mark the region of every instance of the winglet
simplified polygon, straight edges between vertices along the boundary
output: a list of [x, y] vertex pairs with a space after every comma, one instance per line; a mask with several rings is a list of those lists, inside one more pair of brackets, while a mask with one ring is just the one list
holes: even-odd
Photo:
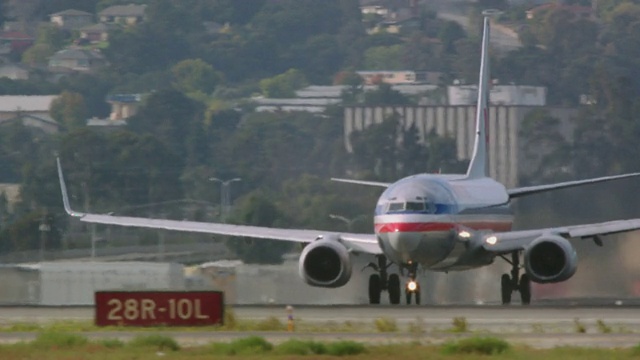
[[67, 190], [62, 171], [61, 163], [59, 157], [56, 158], [57, 163], [57, 167], [62, 196], [63, 202], [64, 207], [66, 212], [70, 215], [76, 217], [81, 217], [85, 215], [84, 213], [80, 213], [76, 212], [71, 209], [68, 195]]
[[488, 112], [488, 97], [487, 93], [488, 89], [489, 69], [488, 47], [490, 34], [490, 18], [495, 13], [492, 11], [483, 12], [484, 18], [484, 22], [481, 57], [481, 64], [479, 77], [477, 106], [476, 117], [476, 126], [475, 143], [472, 157], [466, 174], [467, 178], [473, 179], [486, 177], [488, 173], [487, 146], [487, 141], [486, 124]]

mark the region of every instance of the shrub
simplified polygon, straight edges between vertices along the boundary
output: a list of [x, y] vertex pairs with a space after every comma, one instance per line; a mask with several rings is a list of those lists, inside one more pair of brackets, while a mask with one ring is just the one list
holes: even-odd
[[443, 352], [446, 354], [473, 354], [490, 355], [503, 353], [509, 349], [510, 345], [505, 341], [501, 339], [490, 337], [472, 337], [453, 342], [448, 342], [443, 345]]
[[235, 340], [229, 343], [215, 343], [212, 345], [212, 349], [215, 354], [226, 355], [236, 355], [240, 354], [244, 355], [261, 354], [271, 351], [273, 349], [273, 345], [265, 340], [264, 338], [256, 336], [247, 337]]
[[272, 316], [264, 320], [257, 323], [255, 327], [257, 331], [281, 331], [285, 330], [285, 325], [277, 318]]
[[395, 320], [387, 318], [378, 318], [374, 320], [374, 324], [378, 332], [395, 332], [398, 330], [397, 325]]
[[365, 352], [366, 350], [365, 346], [359, 343], [351, 341], [340, 341], [338, 342], [331, 343], [327, 345], [327, 354], [334, 356], [357, 355]]
[[172, 338], [167, 336], [161, 335], [148, 335], [144, 336], [138, 336], [133, 339], [129, 342], [129, 346], [134, 347], [149, 347], [156, 348], [161, 351], [164, 350], [178, 351], [180, 348], [179, 344]]
[[106, 348], [113, 349], [120, 348], [124, 347], [124, 342], [118, 339], [113, 338], [115, 339], [105, 339], [98, 341], [98, 343]]
[[302, 340], [292, 339], [278, 345], [275, 350], [278, 354], [295, 355], [321, 355], [327, 353], [327, 348], [325, 344], [308, 340]]
[[585, 325], [580, 322], [578, 318], [574, 319], [574, 327], [576, 332], [579, 333], [586, 333], [586, 329]]
[[231, 307], [226, 307], [224, 311], [224, 317], [223, 322], [224, 322], [223, 326], [227, 329], [231, 330], [236, 328], [237, 324], [237, 319], [235, 313]]
[[612, 332], [612, 328], [609, 326], [605, 324], [603, 320], [597, 320], [597, 324], [598, 330], [602, 333], [610, 333]]
[[32, 343], [34, 347], [42, 348], [46, 349], [51, 348], [71, 348], [85, 345], [88, 341], [86, 337], [79, 335], [70, 333], [62, 332], [58, 332], [49, 331], [40, 333]]
[[454, 317], [452, 321], [452, 326], [453, 326], [451, 331], [456, 333], [460, 333], [467, 332], [468, 330], [468, 325], [467, 321], [465, 317]]

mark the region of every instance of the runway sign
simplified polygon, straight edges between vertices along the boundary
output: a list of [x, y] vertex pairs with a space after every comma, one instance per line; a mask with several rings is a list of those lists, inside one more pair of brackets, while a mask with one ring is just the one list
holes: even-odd
[[224, 309], [223, 293], [215, 291], [99, 291], [95, 293], [95, 321], [97, 326], [155, 326], [160, 325], [179, 326], [223, 325]]

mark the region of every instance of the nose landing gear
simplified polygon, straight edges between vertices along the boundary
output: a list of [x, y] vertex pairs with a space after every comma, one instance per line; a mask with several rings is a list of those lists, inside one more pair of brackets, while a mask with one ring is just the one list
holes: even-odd
[[415, 297], [415, 304], [418, 305], [420, 304], [420, 285], [416, 280], [417, 264], [412, 263], [407, 266], [409, 273], [409, 279], [405, 286], [405, 293], [406, 301], [407, 305], [411, 304], [411, 299], [413, 294]]
[[501, 278], [501, 298], [503, 306], [511, 303], [512, 294], [515, 290], [520, 293], [521, 301], [522, 305], [528, 305], [531, 301], [531, 285], [529, 276], [526, 274], [519, 275], [520, 265], [519, 260], [519, 254], [517, 251], [511, 253], [511, 260], [509, 260], [503, 256], [501, 256], [503, 259], [512, 265], [511, 274], [503, 274]]

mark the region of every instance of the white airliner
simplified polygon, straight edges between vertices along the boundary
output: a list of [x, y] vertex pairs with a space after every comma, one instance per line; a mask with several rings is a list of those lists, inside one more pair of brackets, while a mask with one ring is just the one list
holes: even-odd
[[[378, 261], [369, 265], [376, 272], [369, 277], [369, 303], [380, 303], [381, 291], [388, 291], [390, 304], [399, 304], [401, 296], [400, 275], [387, 273], [391, 263], [397, 264], [407, 280], [403, 287], [407, 303], [420, 303], [420, 287], [416, 280], [417, 267], [427, 270], [442, 271], [466, 270], [490, 265], [498, 256], [512, 265], [511, 273], [502, 275], [501, 284], [502, 303], [511, 303], [512, 292], [519, 292], [523, 304], [529, 304], [531, 299], [530, 282], [549, 283], [567, 280], [575, 273], [577, 266], [577, 255], [568, 238], [592, 238], [597, 245], [602, 245], [601, 236], [640, 229], [640, 219], [521, 231], [511, 231], [513, 218], [508, 206], [511, 199], [530, 194], [640, 175], [635, 173], [545, 185], [509, 189], [487, 176], [487, 141], [485, 131], [487, 109], [488, 69], [489, 15], [485, 13], [474, 151], [467, 173], [460, 175], [420, 174], [404, 178], [394, 183], [386, 183], [339, 179], [332, 180], [386, 188], [380, 197], [375, 209], [375, 234], [360, 234], [306, 230], [271, 228], [250, 226], [117, 216], [76, 212], [71, 209], [59, 159], [57, 163], [65, 211], [83, 222], [279, 240], [306, 244], [299, 259], [299, 274], [308, 285], [323, 287], [341, 287], [349, 281], [352, 271], [351, 254], [372, 254]], [[522, 263], [525, 272], [520, 276]]]

